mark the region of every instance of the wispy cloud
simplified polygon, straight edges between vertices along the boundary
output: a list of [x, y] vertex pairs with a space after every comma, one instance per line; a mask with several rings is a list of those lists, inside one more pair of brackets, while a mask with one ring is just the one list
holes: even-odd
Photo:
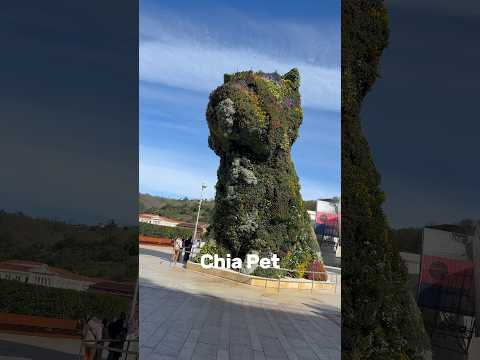
[[223, 74], [244, 70], [253, 70], [276, 71], [283, 74], [293, 67], [298, 68], [302, 77], [301, 91], [303, 105], [328, 110], [340, 110], [340, 74], [338, 70], [297, 62], [282, 62], [249, 49], [209, 48], [196, 44], [171, 44], [156, 42], [146, 42], [140, 45], [140, 79], [196, 91], [209, 92], [223, 82]]
[[[284, 73], [295, 67], [299, 68], [302, 78], [301, 92], [303, 105], [327, 110], [340, 111], [340, 73], [338, 61], [331, 61], [334, 53], [338, 56], [339, 52], [333, 43], [339, 43], [338, 33], [332, 30], [322, 33], [312, 26], [289, 23], [259, 23], [250, 18], [244, 19], [242, 28], [237, 31], [213, 32], [203, 25], [187, 22], [174, 16], [169, 19], [163, 18], [164, 22], [143, 15], [141, 19], [141, 32], [139, 69], [141, 80], [205, 93], [209, 92], [223, 82], [223, 74], [244, 70], [276, 71]], [[234, 25], [227, 28], [238, 30]]]
[[[198, 197], [201, 183], [208, 183], [207, 197], [214, 197], [218, 158], [207, 146], [208, 131], [204, 117], [209, 92], [223, 83], [223, 74], [246, 70], [287, 72], [293, 67], [300, 69], [302, 103], [305, 108], [304, 124], [293, 152], [304, 198], [309, 199], [338, 195], [340, 191], [338, 156], [333, 153], [339, 148], [339, 135], [340, 86], [340, 22], [337, 18], [316, 23], [293, 22], [282, 18], [256, 18], [254, 14], [245, 14], [233, 9], [220, 8], [220, 13], [198, 16], [187, 16], [165, 10], [141, 13], [140, 26], [140, 102], [141, 106], [140, 191], [169, 196], [179, 196]], [[323, 148], [318, 154], [312, 148]]]
[[236, 48], [245, 49], [255, 49], [264, 54], [274, 58], [301, 60], [310, 64], [336, 68], [340, 67], [340, 38], [341, 34], [339, 18], [325, 19], [311, 23], [307, 23], [299, 19], [271, 18], [259, 17], [252, 13], [246, 13], [230, 8], [218, 8], [209, 16], [191, 16], [179, 15], [164, 9], [157, 11], [151, 9], [147, 12], [141, 12], [140, 32], [142, 41], [157, 41], [167, 43], [199, 43], [206, 47]]

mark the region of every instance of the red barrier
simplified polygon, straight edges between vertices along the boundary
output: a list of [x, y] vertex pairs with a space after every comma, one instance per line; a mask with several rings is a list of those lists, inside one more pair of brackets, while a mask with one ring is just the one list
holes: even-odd
[[161, 246], [173, 246], [173, 240], [168, 238], [160, 237], [154, 237], [142, 235], [139, 235], [139, 240], [140, 244], [158, 245]]
[[0, 313], [0, 330], [8, 332], [36, 335], [41, 336], [53, 336], [71, 338], [80, 338], [80, 330], [77, 321], [39, 316], [24, 315], [8, 313]]

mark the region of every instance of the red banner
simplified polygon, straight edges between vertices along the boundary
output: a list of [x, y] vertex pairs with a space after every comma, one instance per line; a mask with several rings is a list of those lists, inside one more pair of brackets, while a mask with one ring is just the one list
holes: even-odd
[[422, 255], [421, 277], [420, 282], [425, 285], [429, 284], [434, 285], [439, 285], [446, 288], [464, 289], [467, 290], [473, 287], [473, 274], [474, 268], [472, 262], [452, 259], [434, 256]]
[[317, 212], [316, 215], [316, 224], [334, 224], [338, 222], [338, 216], [339, 215], [330, 213], [322, 212]]

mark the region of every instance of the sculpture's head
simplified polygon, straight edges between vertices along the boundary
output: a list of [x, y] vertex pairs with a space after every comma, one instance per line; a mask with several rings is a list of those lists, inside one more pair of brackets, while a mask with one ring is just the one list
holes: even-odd
[[296, 139], [303, 115], [300, 103], [299, 85], [300, 79], [298, 69], [293, 69], [281, 77], [278, 73], [267, 73], [248, 71], [224, 76], [224, 84], [211, 93], [206, 115], [210, 131], [209, 142], [210, 147], [220, 156], [232, 152], [238, 155], [245, 155], [260, 161], [268, 160], [277, 151], [290, 151], [291, 146]]

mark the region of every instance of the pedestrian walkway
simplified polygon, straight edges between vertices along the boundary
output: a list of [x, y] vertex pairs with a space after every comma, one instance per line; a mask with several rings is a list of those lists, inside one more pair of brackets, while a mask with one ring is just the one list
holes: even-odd
[[170, 249], [141, 245], [140, 252], [140, 354], [142, 360], [284, 360], [340, 360], [340, 295], [315, 291], [294, 291], [257, 288], [212, 276], [185, 270], [181, 265], [170, 266], [169, 261]]
[[[35, 346], [33, 341], [39, 337], [32, 337], [31, 341], [25, 340], [25, 336], [17, 336], [9, 334], [0, 333], [0, 360], [33, 360], [37, 359], [66, 360], [78, 360], [79, 341], [76, 345], [74, 354], [71, 348], [66, 352], [54, 349], [60, 347], [54, 342], [58, 342], [62, 346], [62, 339], [54, 338], [50, 339], [50, 344], [45, 344], [45, 342], [40, 341], [37, 347]], [[4, 338], [8, 338], [12, 340], [4, 340]]]

